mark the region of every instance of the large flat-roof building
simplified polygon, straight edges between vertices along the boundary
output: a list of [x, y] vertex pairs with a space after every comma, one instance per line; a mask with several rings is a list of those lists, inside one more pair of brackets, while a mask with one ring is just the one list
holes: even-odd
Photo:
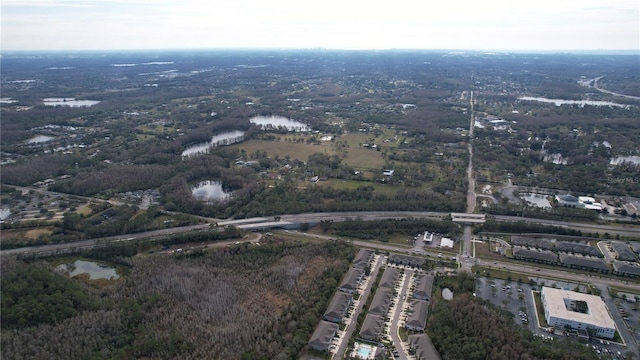
[[567, 290], [543, 287], [541, 291], [541, 297], [544, 308], [545, 318], [548, 324], [555, 327], [563, 327], [568, 326], [574, 329], [586, 330], [590, 328], [594, 329], [597, 337], [612, 339], [615, 333], [615, 324], [608, 311], [606, 305], [600, 297], [593, 295], [585, 294]]

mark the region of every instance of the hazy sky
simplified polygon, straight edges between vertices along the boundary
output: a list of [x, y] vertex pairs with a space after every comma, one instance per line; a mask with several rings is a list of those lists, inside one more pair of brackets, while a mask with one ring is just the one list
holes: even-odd
[[163, 0], [1, 0], [1, 50], [143, 49], [216, 48], [372, 48], [469, 49], [496, 50], [551, 50], [640, 49], [640, 0], [393, 0], [389, 1], [337, 0], [308, 1], [296, 0]]

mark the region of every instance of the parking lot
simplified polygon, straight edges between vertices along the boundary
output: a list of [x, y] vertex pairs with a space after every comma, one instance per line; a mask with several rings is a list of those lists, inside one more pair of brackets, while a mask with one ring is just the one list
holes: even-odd
[[478, 278], [476, 281], [476, 296], [491, 302], [493, 304], [506, 309], [514, 315], [514, 321], [518, 324], [520, 324], [529, 329], [535, 334], [544, 335], [548, 335], [545, 331], [539, 328], [537, 319], [531, 285], [514, 281], [510, 281], [490, 278]]
[[[634, 296], [630, 294], [627, 297], [628, 301], [621, 298], [614, 298], [615, 308], [610, 309], [611, 312], [618, 312], [623, 320], [624, 324], [635, 339], [636, 342], [640, 343], [640, 303], [636, 302]], [[618, 326], [623, 326], [622, 324], [618, 324]]]

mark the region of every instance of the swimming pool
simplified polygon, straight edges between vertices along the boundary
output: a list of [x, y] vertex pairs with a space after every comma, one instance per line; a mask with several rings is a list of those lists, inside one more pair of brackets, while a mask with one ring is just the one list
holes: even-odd
[[358, 356], [363, 359], [367, 359], [370, 357], [371, 351], [372, 350], [369, 346], [365, 345], [360, 345], [359, 349], [358, 350]]

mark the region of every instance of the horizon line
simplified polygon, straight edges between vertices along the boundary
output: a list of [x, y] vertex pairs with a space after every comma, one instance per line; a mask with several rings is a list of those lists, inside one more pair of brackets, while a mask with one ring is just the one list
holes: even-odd
[[168, 52], [191, 51], [290, 51], [294, 50], [303, 51], [350, 51], [355, 52], [376, 51], [383, 52], [404, 51], [427, 52], [438, 52], [479, 53], [489, 53], [550, 54], [615, 54], [640, 55], [640, 49], [475, 49], [453, 48], [368, 48], [314, 47], [203, 47], [201, 48], [99, 48], [76, 49], [0, 49], [0, 55], [4, 53], [52, 53], [75, 52], [156, 52], [166, 51]]

